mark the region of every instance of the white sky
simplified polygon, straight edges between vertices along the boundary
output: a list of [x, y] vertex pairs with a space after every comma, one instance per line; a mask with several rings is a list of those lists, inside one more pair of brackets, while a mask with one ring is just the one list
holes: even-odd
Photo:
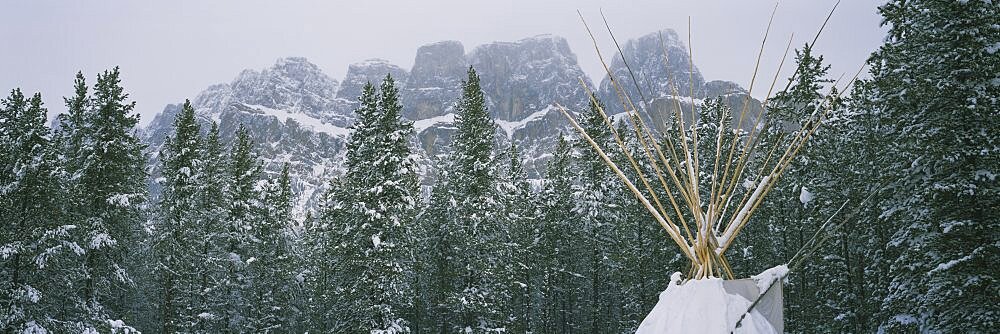
[[[460, 40], [468, 51], [478, 45], [495, 41], [512, 41], [546, 32], [567, 38], [583, 69], [597, 83], [603, 70], [576, 12], [579, 8], [595, 31], [606, 56], [613, 55], [613, 45], [603, 27], [599, 10], [604, 10], [619, 42], [664, 28], [673, 28], [686, 39], [688, 16], [692, 18], [694, 60], [707, 80], [722, 79], [748, 85], [773, 1], [652, 1], [556, 0], [470, 1], [448, 0], [400, 1], [158, 1], [41, 1], [8, 2], [0, 13], [0, 92], [4, 97], [16, 86], [29, 93], [40, 91], [52, 114], [65, 110], [61, 98], [71, 93], [73, 74], [82, 69], [91, 85], [97, 72], [120, 65], [126, 90], [131, 93], [145, 124], [167, 104], [190, 98], [212, 83], [228, 82], [245, 68], [263, 69], [282, 56], [305, 56], [332, 77], [341, 81], [349, 64], [373, 57], [384, 58], [409, 70], [418, 46], [442, 40]], [[815, 48], [833, 67], [831, 75], [853, 74], [884, 38], [875, 6], [883, 1], [844, 0]], [[835, 0], [785, 0], [779, 5], [758, 77], [769, 84], [791, 32], [795, 33], [793, 48], [811, 40]], [[754, 96], [761, 96], [766, 92], [755, 89]]]

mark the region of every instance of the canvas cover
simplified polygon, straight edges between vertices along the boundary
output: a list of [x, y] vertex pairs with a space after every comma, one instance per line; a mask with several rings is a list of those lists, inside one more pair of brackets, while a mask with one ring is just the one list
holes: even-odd
[[[681, 284], [678, 274], [666, 290], [661, 293], [658, 303], [640, 325], [637, 334], [676, 333], [783, 333], [783, 300], [782, 285], [780, 279], [763, 282], [759, 279], [724, 280], [715, 278], [688, 281]], [[738, 321], [759, 295], [760, 300], [742, 321], [739, 328], [735, 328]], [[765, 290], [772, 281], [774, 286], [761, 297], [762, 286]]]

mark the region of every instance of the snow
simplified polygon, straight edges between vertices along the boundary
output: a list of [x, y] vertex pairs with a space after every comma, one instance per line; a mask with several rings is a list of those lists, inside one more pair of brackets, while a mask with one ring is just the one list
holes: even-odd
[[111, 329], [111, 333], [118, 333], [125, 334], [140, 333], [138, 330], [125, 324], [125, 322], [121, 320], [108, 320], [109, 326]]
[[414, 121], [413, 124], [414, 130], [416, 133], [420, 133], [433, 126], [440, 124], [453, 124], [455, 119], [455, 113], [447, 113], [447, 114], [430, 118]]
[[[766, 187], [770, 180], [770, 176], [764, 176], [760, 181], [751, 196], [735, 217], [733, 221], [734, 223], [727, 227], [723, 235], [718, 237], [719, 245], [725, 245], [733, 237], [738, 226], [749, 212], [750, 209]], [[717, 253], [721, 252], [721, 247], [717, 249]]]
[[48, 332], [46, 329], [34, 321], [29, 321], [25, 326], [25, 327], [21, 333], [24, 334], [47, 334]]
[[302, 113], [297, 113], [289, 112], [284, 110], [274, 109], [259, 105], [245, 104], [248, 107], [262, 111], [267, 115], [273, 116], [282, 121], [290, 119], [296, 122], [303, 127], [318, 132], [326, 133], [335, 136], [345, 137], [350, 133], [349, 129], [326, 123], [321, 120]]
[[34, 303], [38, 303], [41, 298], [41, 292], [38, 290], [30, 286], [25, 286], [24, 289], [25, 296], [29, 302]]
[[752, 276], [752, 279], [757, 282], [757, 286], [761, 293], [765, 291], [777, 280], [783, 279], [784, 277], [788, 275], [789, 270], [786, 265], [781, 265], [766, 270], [758, 275]]
[[519, 129], [525, 127], [528, 123], [542, 119], [546, 115], [551, 111], [556, 109], [554, 106], [550, 105], [547, 107], [533, 113], [518, 121], [514, 121], [496, 120], [497, 125], [501, 127], [507, 135], [508, 138], [512, 138], [514, 132]]
[[1000, 51], [1000, 42], [996, 43], [993, 43], [995, 44], [986, 47], [985, 50], [986, 52], [990, 54], [994, 54]]
[[807, 188], [803, 186], [801, 189], [799, 197], [800, 202], [804, 205], [808, 203], [813, 200], [814, 196]]
[[[709, 334], [720, 333], [778, 333], [765, 316], [754, 309], [742, 321], [739, 328], [735, 328], [741, 316], [746, 313], [753, 301], [736, 294], [729, 293], [723, 285], [724, 279], [712, 278], [682, 282], [680, 273], [674, 273], [668, 286], [659, 296], [659, 301], [638, 327], [636, 334], [683, 333], [704, 333]], [[787, 273], [787, 267], [780, 266], [768, 270], [754, 277], [758, 284], [770, 281], [771, 282]]]
[[107, 199], [107, 203], [111, 205], [115, 205], [121, 207], [129, 207], [131, 202], [128, 194], [116, 194], [111, 196]]
[[364, 60], [360, 62], [354, 63], [348, 66], [366, 67], [388, 64], [390, 64], [389, 60], [378, 58], [370, 58]]
[[934, 269], [927, 273], [928, 275], [932, 274], [936, 272], [949, 270], [953, 267], [958, 264], [972, 259], [974, 254], [970, 254], [958, 259], [951, 260], [945, 263], [941, 263]]
[[5, 245], [2, 247], [0, 247], [0, 259], [5, 260], [9, 258], [18, 253], [18, 252], [15, 248], [10, 245]]
[[90, 245], [90, 249], [99, 249], [105, 246], [112, 246], [116, 244], [115, 240], [111, 238], [111, 236], [105, 233], [100, 233], [95, 235], [91, 238]]

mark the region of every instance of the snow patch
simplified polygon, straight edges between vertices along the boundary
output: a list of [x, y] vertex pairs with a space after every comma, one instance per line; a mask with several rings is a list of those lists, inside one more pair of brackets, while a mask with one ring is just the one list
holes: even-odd
[[29, 321], [25, 326], [21, 333], [24, 334], [48, 334], [49, 332], [43, 327], [39, 324], [34, 321]]
[[786, 265], [781, 265], [766, 270], [758, 275], [752, 276], [752, 279], [756, 281], [759, 290], [762, 294], [776, 281], [784, 278], [788, 274], [789, 270]]
[[998, 42], [985, 48], [985, 51], [990, 54], [994, 54], [1000, 51], [1000, 42]]
[[799, 197], [800, 202], [804, 205], [808, 204], [808, 203], [814, 199], [814, 195], [807, 188], [803, 186], [801, 189]]
[[455, 113], [448, 113], [448, 114], [420, 120], [413, 122], [413, 127], [416, 133], [421, 133], [427, 129], [439, 124], [453, 124], [455, 120]]
[[105, 246], [112, 246], [116, 244], [116, 241], [109, 235], [105, 233], [98, 233], [91, 238], [90, 245], [90, 249], [99, 249]]
[[125, 322], [121, 320], [108, 320], [109, 326], [111, 329], [111, 333], [117, 334], [118, 333], [127, 334], [131, 334], [135, 333], [136, 334], [140, 333], [139, 331], [132, 327], [125, 324]]
[[130, 206], [131, 201], [128, 194], [117, 194], [110, 196], [107, 200], [107, 204], [118, 206], [124, 208]]
[[515, 131], [524, 127], [529, 123], [542, 119], [546, 115], [551, 111], [556, 109], [552, 104], [531, 114], [519, 121], [514, 121], [496, 120], [497, 125], [501, 127], [507, 135], [508, 138], [512, 138], [513, 134]]
[[246, 106], [263, 112], [267, 115], [273, 116], [282, 121], [286, 121], [290, 119], [296, 122], [302, 127], [318, 132], [326, 133], [335, 136], [345, 137], [350, 133], [349, 129], [333, 125], [305, 114], [289, 112], [284, 110], [274, 109], [259, 105], [244, 104]]
[[928, 276], [936, 272], [945, 271], [950, 269], [956, 265], [966, 261], [971, 260], [974, 254], [970, 254], [958, 259], [951, 260], [945, 263], [941, 263], [934, 269], [927, 273]]

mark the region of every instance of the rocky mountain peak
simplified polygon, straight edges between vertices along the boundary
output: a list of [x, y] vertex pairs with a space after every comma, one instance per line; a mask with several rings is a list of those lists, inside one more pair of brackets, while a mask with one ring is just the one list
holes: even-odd
[[551, 35], [541, 35], [512, 42], [496, 42], [476, 47], [468, 57], [470, 63], [480, 75], [483, 89], [492, 101], [492, 112], [498, 120], [511, 121], [520, 121], [554, 103], [572, 106], [584, 104], [587, 98], [584, 90], [580, 83], [581, 78], [589, 85], [589, 80], [578, 64], [577, 59], [564, 38]]
[[745, 94], [748, 92], [738, 84], [732, 81], [714, 80], [705, 83], [703, 89], [704, 95], [709, 96], [716, 96], [736, 94]]
[[[611, 54], [609, 68], [621, 87], [632, 98], [638, 100], [643, 96], [648, 100], [668, 96], [690, 96], [692, 91], [697, 96], [701, 94], [704, 79], [696, 66], [692, 67], [688, 49], [673, 29], [665, 29], [623, 42], [621, 55], [615, 49]], [[621, 107], [610, 79], [606, 74], [600, 85], [600, 96], [607, 101], [610, 109], [620, 112]], [[636, 82], [643, 93], [636, 89]], [[634, 83], [632, 74], [636, 78]]]
[[356, 101], [360, 95], [363, 87], [366, 83], [370, 82], [377, 85], [382, 81], [387, 74], [391, 74], [394, 79], [400, 86], [404, 86], [408, 79], [409, 73], [404, 69], [396, 65], [392, 64], [387, 60], [378, 58], [373, 58], [349, 65], [347, 73], [341, 86], [336, 95], [337, 98], [352, 101]]
[[425, 88], [457, 86], [465, 76], [468, 67], [465, 57], [464, 45], [457, 41], [443, 41], [422, 46], [418, 49], [407, 87], [413, 88]]
[[220, 113], [232, 103], [241, 103], [251, 105], [258, 105], [274, 109], [280, 109], [304, 114], [317, 118], [330, 118], [334, 94], [338, 87], [338, 82], [325, 74], [315, 65], [300, 57], [281, 58], [272, 66], [259, 71], [247, 69], [243, 71], [230, 83], [210, 86], [193, 100], [194, 105], [202, 114], [215, 115]]
[[[387, 73], [396, 78], [404, 108], [403, 116], [414, 122], [419, 148], [417, 153], [422, 175], [432, 168], [431, 157], [446, 152], [454, 129], [454, 105], [461, 93], [461, 83], [470, 64], [480, 76], [488, 107], [497, 124], [497, 139], [501, 145], [517, 143], [526, 158], [524, 166], [531, 177], [540, 177], [560, 132], [567, 133], [567, 122], [554, 104], [561, 104], [574, 114], [585, 109], [589, 100], [583, 85], [593, 87], [564, 38], [551, 35], [539, 35], [511, 42], [495, 42], [475, 47], [468, 53], [459, 41], [445, 41], [424, 45], [416, 51], [412, 73], [383, 59], [375, 58], [349, 65], [345, 79], [339, 84], [306, 59], [297, 57], [279, 59], [273, 66], [260, 70], [244, 70], [231, 82], [210, 86], [193, 99], [201, 123], [218, 122], [224, 139], [229, 140], [237, 127], [245, 125], [260, 145], [260, 155], [268, 172], [277, 173], [285, 162], [289, 162], [300, 200], [295, 207], [300, 210], [313, 207], [330, 178], [341, 173], [346, 139], [355, 116], [356, 101], [365, 83], [379, 84]], [[721, 96], [738, 111], [749, 100], [748, 110], [752, 118], [759, 114], [760, 102], [746, 97], [746, 92], [735, 83], [723, 81], [705, 82], [696, 68], [691, 72], [687, 49], [673, 30], [663, 30], [622, 43], [625, 57], [649, 103], [643, 110], [654, 128], [669, 123], [679, 105], [681, 114], [697, 113], [697, 105], [705, 98]], [[155, 117], [144, 133], [151, 152], [158, 152], [170, 131], [173, 118], [180, 109], [180, 104], [171, 104]], [[640, 97], [623, 62], [615, 51], [608, 59], [612, 71], [632, 98]], [[613, 113], [622, 111], [608, 77], [603, 79], [597, 93]], [[665, 46], [670, 60], [664, 65], [663, 50]]]
[[444, 115], [451, 104], [460, 94], [461, 81], [465, 79], [468, 66], [463, 45], [457, 41], [444, 41], [421, 46], [417, 51], [409, 80], [406, 84], [407, 89], [402, 92], [404, 102], [404, 117], [413, 120], [427, 119]]

